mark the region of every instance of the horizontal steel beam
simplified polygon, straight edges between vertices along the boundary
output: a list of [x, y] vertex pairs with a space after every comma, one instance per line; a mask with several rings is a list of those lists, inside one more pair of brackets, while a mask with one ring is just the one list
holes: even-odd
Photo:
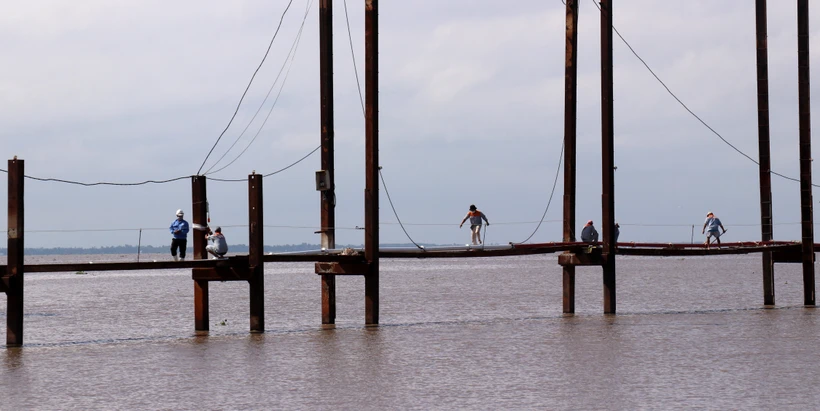
[[246, 265], [244, 266], [225, 267], [205, 268], [194, 268], [192, 271], [192, 279], [199, 281], [247, 281], [251, 279], [252, 275], [251, 269]]
[[368, 272], [368, 264], [365, 262], [350, 263], [328, 262], [317, 262], [315, 265], [315, 270], [316, 274], [350, 275], [366, 275]]

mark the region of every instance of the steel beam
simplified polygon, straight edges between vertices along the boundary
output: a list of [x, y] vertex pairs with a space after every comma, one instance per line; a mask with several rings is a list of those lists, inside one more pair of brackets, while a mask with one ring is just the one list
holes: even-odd
[[8, 161], [8, 188], [7, 269], [7, 285], [6, 289], [7, 301], [7, 347], [13, 347], [22, 346], [23, 342], [24, 300], [24, 169], [24, 161], [15, 158]]
[[[333, 50], [333, 12], [332, 0], [320, 0], [319, 9], [320, 70], [321, 132], [321, 169], [328, 171], [329, 181], [329, 189], [320, 191], [321, 221], [321, 246], [326, 249], [335, 249], [335, 165], [334, 161], [335, 153], [334, 145], [335, 137], [334, 114]], [[321, 275], [322, 311], [322, 324], [334, 324], [336, 315], [336, 294], [335, 277], [331, 274]]]
[[[578, 4], [577, 0], [566, 0], [566, 21], [565, 62], [564, 149], [564, 181], [563, 216], [563, 242], [576, 242], [574, 233], [576, 214], [576, 166], [577, 118], [577, 44]], [[563, 266], [563, 313], [574, 313], [575, 299], [575, 266]]]
[[804, 289], [804, 305], [815, 306], [815, 301], [814, 240], [813, 227], [812, 175], [811, 134], [810, 90], [809, 17], [809, 0], [797, 0], [798, 35], [798, 85], [800, 160], [801, 217], [802, 227], [802, 253]]
[[365, 278], [365, 324], [370, 325], [377, 325], [379, 321], [379, 197], [378, 183], [379, 179], [379, 161], [378, 112], [379, 108], [378, 99], [378, 0], [365, 0], [365, 111], [366, 151], [365, 160], [366, 164], [365, 211], [365, 258], [369, 264], [369, 271]]
[[[194, 280], [194, 291], [195, 331], [209, 331], [209, 294], [208, 281], [202, 280]], [[207, 201], [206, 176], [192, 176], [192, 223], [207, 226]], [[202, 232], [193, 229], [191, 232], [193, 239], [193, 256], [194, 260], [203, 260], [207, 258], [206, 245], [206, 241]], [[192, 273], [192, 277], [196, 275], [196, 273]]]
[[251, 278], [249, 282], [250, 302], [250, 332], [264, 332], [265, 328], [264, 321], [264, 234], [263, 203], [263, 176], [255, 173], [248, 176], [249, 204], [249, 261]]
[[604, 313], [616, 313], [616, 308], [615, 231], [614, 175], [615, 171], [614, 158], [614, 111], [613, 102], [612, 9], [612, 0], [601, 0], [601, 52], [602, 118], [602, 227], [603, 252], [606, 263], [603, 267], [603, 297]]

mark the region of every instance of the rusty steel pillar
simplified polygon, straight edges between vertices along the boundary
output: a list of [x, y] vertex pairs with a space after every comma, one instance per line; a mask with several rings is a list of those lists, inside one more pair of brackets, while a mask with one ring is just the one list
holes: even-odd
[[365, 325], [377, 325], [379, 321], [379, 194], [378, 185], [379, 176], [378, 137], [378, 0], [365, 0], [365, 102], [366, 154], [365, 223], [365, 258], [368, 264], [368, 271], [365, 277]]
[[802, 258], [804, 289], [804, 305], [815, 306], [815, 297], [814, 244], [813, 227], [812, 175], [811, 170], [812, 157], [811, 152], [811, 123], [810, 100], [809, 9], [809, 0], [797, 0], [798, 35], [798, 79], [800, 162], [801, 213], [802, 233]]
[[251, 268], [251, 278], [249, 282], [250, 304], [250, 332], [264, 332], [265, 328], [264, 323], [264, 246], [263, 193], [263, 175], [253, 173], [248, 176], [249, 203], [249, 264]]
[[6, 285], [7, 305], [7, 347], [18, 347], [23, 345], [24, 295], [24, 161], [15, 158], [8, 161], [8, 224], [7, 257]]
[[[769, 105], [768, 84], [767, 20], [767, 0], [756, 0], [756, 28], [758, 112], [760, 204], [761, 216], [761, 241], [771, 241], [773, 237], [772, 193], [771, 184], [770, 153]], [[763, 251], [762, 256], [762, 265], [764, 305], [775, 305], [774, 263], [771, 251]]]
[[[329, 180], [329, 187], [325, 190], [320, 191], [321, 217], [321, 247], [328, 249], [335, 249], [335, 171], [334, 158], [335, 154], [334, 145], [335, 137], [334, 114], [333, 52], [333, 25], [332, 0], [320, 0], [319, 11], [320, 66], [321, 136], [321, 169], [327, 171]], [[335, 274], [321, 274], [322, 312], [322, 324], [335, 324], [336, 312], [336, 297]]]
[[[209, 289], [207, 280], [194, 280], [195, 328], [196, 331], [209, 331]], [[192, 176], [192, 223], [207, 226], [207, 203], [206, 180], [206, 176]], [[206, 244], [206, 240], [203, 232], [193, 229], [189, 232], [193, 238], [193, 259], [198, 260], [207, 259]]]
[[605, 313], [616, 313], [616, 306], [615, 233], [614, 228], [615, 221], [614, 210], [614, 115], [613, 102], [612, 9], [612, 0], [601, 0], [601, 66], [602, 88], [602, 226], [603, 254], [604, 259], [603, 270], [603, 304]]
[[[566, 7], [565, 76], [565, 97], [564, 138], [564, 186], [563, 209], [563, 242], [576, 242], [574, 232], [575, 223], [576, 189], [576, 147], [577, 135], [576, 131], [577, 117], [577, 44], [578, 4], [577, 0], [566, 0]], [[567, 265], [562, 267], [563, 273], [563, 313], [575, 313], [575, 266]]]

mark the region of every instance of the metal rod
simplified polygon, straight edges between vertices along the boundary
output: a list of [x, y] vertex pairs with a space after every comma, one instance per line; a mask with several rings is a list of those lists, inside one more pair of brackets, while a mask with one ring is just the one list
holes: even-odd
[[[209, 331], [209, 290], [208, 281], [202, 280], [194, 280], [194, 291], [195, 331]], [[206, 176], [192, 176], [192, 223], [207, 226], [207, 201]], [[192, 230], [191, 232], [193, 239], [193, 260], [199, 260], [206, 259], [206, 241], [203, 234], [197, 230]], [[192, 270], [199, 270], [196, 267]]]
[[[563, 242], [575, 242], [574, 230], [575, 226], [576, 184], [577, 100], [577, 46], [578, 4], [577, 0], [566, 0], [565, 76], [564, 157]], [[575, 313], [575, 266], [563, 266], [563, 313]]]
[[[335, 158], [334, 93], [333, 70], [333, 23], [332, 0], [320, 0], [319, 17], [320, 63], [321, 139], [321, 170], [327, 170], [329, 179], [329, 189], [320, 192], [321, 220], [321, 246], [327, 250], [335, 248]], [[335, 276], [331, 274], [322, 274], [321, 278], [322, 306], [322, 324], [334, 324], [336, 315], [336, 297]]]
[[800, 168], [801, 208], [802, 236], [802, 257], [804, 288], [804, 305], [815, 306], [814, 243], [813, 228], [813, 213], [811, 159], [811, 123], [810, 98], [809, 9], [809, 0], [797, 0], [798, 36], [798, 89], [799, 111]]
[[605, 313], [616, 313], [616, 305], [615, 237], [614, 188], [614, 112], [613, 101], [612, 10], [612, 0], [601, 0], [601, 65], [602, 129], [602, 230], [604, 264], [603, 269], [603, 304]]
[[365, 106], [366, 154], [365, 158], [366, 166], [365, 211], [365, 258], [370, 265], [369, 273], [365, 277], [365, 324], [370, 325], [375, 325], [379, 323], [379, 272], [378, 268], [379, 256], [379, 201], [378, 178], [379, 169], [378, 142], [378, 0], [365, 0]]
[[[767, 0], [756, 0], [757, 93], [758, 115], [759, 165], [761, 232], [761, 241], [769, 241], [773, 239], [772, 190], [771, 186], [769, 105], [768, 78], [767, 22]], [[764, 305], [775, 305], [774, 265], [771, 252], [762, 252], [762, 259]]]
[[250, 332], [264, 332], [265, 328], [264, 321], [264, 232], [263, 205], [263, 176], [255, 173], [248, 176], [249, 204], [249, 264], [251, 268], [251, 280], [249, 280], [250, 314]]
[[138, 244], [137, 261], [138, 263], [140, 259], [141, 247], [141, 238], [142, 230], [140, 227], [139, 231]]
[[14, 159], [8, 161], [8, 210], [7, 271], [8, 281], [6, 293], [7, 297], [7, 346], [12, 347], [22, 346], [23, 342], [24, 320], [24, 160], [18, 160], [15, 155]]

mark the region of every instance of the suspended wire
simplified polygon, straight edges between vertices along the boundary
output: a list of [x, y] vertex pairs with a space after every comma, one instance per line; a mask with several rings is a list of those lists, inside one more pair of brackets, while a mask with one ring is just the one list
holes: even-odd
[[349, 42], [356, 82], [361, 104], [363, 116], [367, 117], [366, 116], [366, 112], [359, 77], [356, 61], [352, 39], [349, 20], [348, 15], [348, 11], [347, 7], [346, 0], [343, 0], [344, 9]]
[[196, 174], [199, 175], [202, 169], [215, 148], [234, 120], [245, 97], [257, 74], [264, 63], [267, 57], [281, 27], [285, 16], [291, 5], [294, 0], [289, 0], [289, 1], [285, 9], [280, 18], [279, 23], [270, 41], [266, 51], [261, 61], [255, 70], [238, 103], [235, 110], [228, 123], [219, 136], [214, 144], [209, 151]]
[[[517, 244], [522, 244], [527, 242], [533, 237], [540, 227], [543, 222], [546, 215], [550, 207], [553, 198], [561, 168], [562, 168], [564, 147], [563, 141], [562, 143], [558, 165], [549, 199], [541, 218], [537, 226], [528, 238]], [[486, 232], [485, 235], [486, 238]]]
[[410, 236], [404, 227], [397, 213], [391, 198], [381, 171], [381, 167], [378, 168], [379, 176], [382, 182], [382, 186], [383, 186], [391, 207], [396, 218], [400, 226], [409, 240], [419, 249], [424, 250], [424, 248], [415, 242]]
[[[313, 0], [308, 1], [304, 17], [296, 37], [274, 81], [260, 105], [248, 123], [231, 145], [223, 154], [209, 169], [205, 171], [204, 175], [213, 174], [225, 169], [239, 159], [248, 149], [260, 134], [264, 126], [270, 117], [281, 95], [293, 64], [303, 31], [304, 26]], [[267, 115], [256, 133], [244, 149], [230, 162], [226, 165], [212, 172], [211, 170], [216, 167], [235, 146], [254, 121], [270, 96], [289, 61], [291, 62], [286, 72], [274, 101]]]
[[[356, 81], [358, 93], [359, 94], [363, 117], [366, 118], [366, 113], [356, 62], [349, 22], [346, 0], [343, 0], [348, 37]], [[381, 167], [380, 166], [378, 172], [380, 178], [390, 205], [400, 227], [409, 240], [419, 249], [424, 250], [424, 248], [414, 241], [405, 228], [400, 219], [391, 198], [381, 171]]]
[[[659, 77], [650, 67], [643, 58], [642, 59], [630, 44], [612, 24], [612, 29], [633, 54], [646, 68], [652, 75], [677, 102], [688, 112], [704, 126], [727, 145], [740, 154], [759, 166], [759, 162], [736, 147], [732, 144], [688, 107]], [[785, 179], [796, 182], [800, 182], [800, 179], [781, 174], [770, 169], [769, 173]], [[596, 0], [592, 1], [601, 12], [601, 8]], [[811, 185], [815, 187], [820, 187], [820, 185], [812, 183]]]
[[[165, 180], [148, 180], [140, 182], [130, 183], [106, 182], [98, 182], [90, 183], [54, 178], [42, 178], [26, 175], [24, 177], [33, 180], [47, 182], [54, 182], [77, 185], [84, 186], [98, 186], [102, 185], [115, 186], [136, 186], [148, 184], [164, 184], [190, 178], [191, 176], [183, 176]], [[0, 172], [7, 173], [9, 172], [4, 169], [0, 169]]]
[[[263, 178], [271, 176], [277, 174], [290, 168], [301, 162], [310, 156], [321, 148], [321, 146], [318, 146], [310, 152], [298, 160], [283, 168], [267, 174], [263, 174]], [[243, 182], [248, 180], [246, 179], [223, 179], [219, 178], [209, 177], [210, 180], [222, 182]]]

